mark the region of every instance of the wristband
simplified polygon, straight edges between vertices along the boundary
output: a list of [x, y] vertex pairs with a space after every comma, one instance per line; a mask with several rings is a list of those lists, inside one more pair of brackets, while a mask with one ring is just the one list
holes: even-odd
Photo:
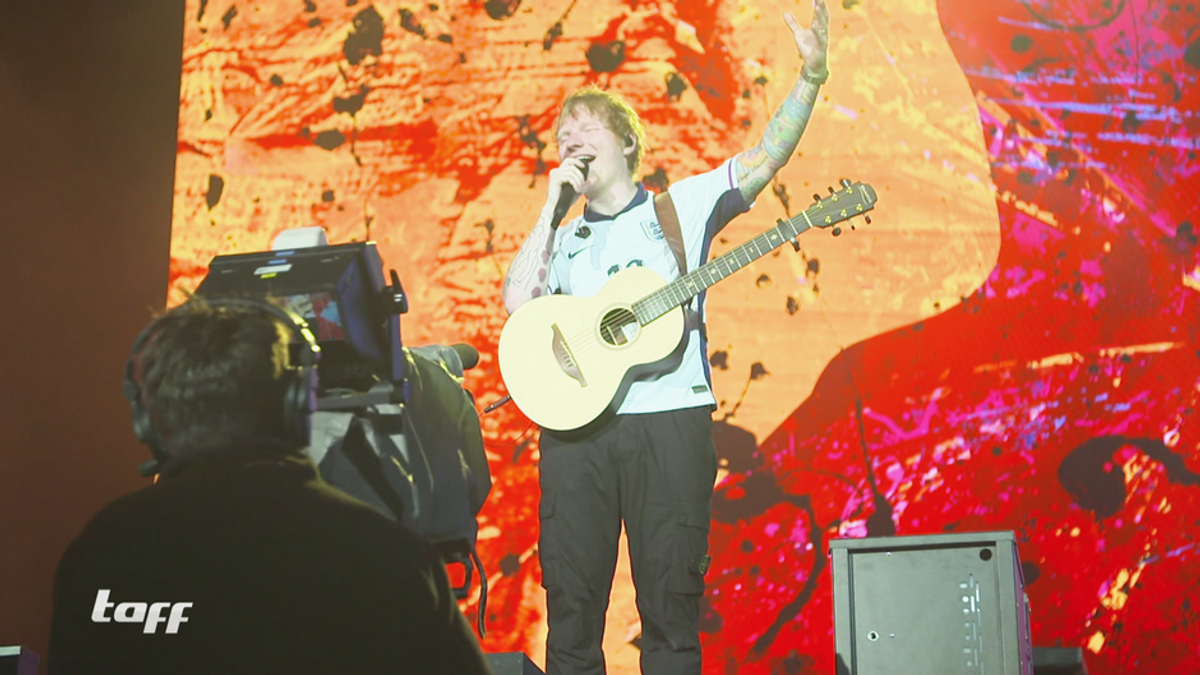
[[821, 85], [825, 83], [829, 76], [829, 72], [827, 68], [823, 73], [816, 74], [809, 70], [807, 66], [803, 66], [801, 72], [801, 76], [805, 81], [815, 85]]

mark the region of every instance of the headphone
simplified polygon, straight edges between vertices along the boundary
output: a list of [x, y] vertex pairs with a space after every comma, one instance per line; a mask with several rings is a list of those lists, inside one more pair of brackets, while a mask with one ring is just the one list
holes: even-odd
[[[282, 409], [286, 440], [300, 447], [307, 447], [311, 439], [310, 417], [313, 410], [311, 399], [316, 383], [316, 367], [320, 354], [320, 349], [305, 319], [291, 310], [257, 298], [227, 297], [201, 300], [210, 307], [217, 308], [223, 307], [255, 310], [278, 320], [288, 327], [295, 342], [300, 343], [297, 365], [289, 365], [282, 376], [284, 391]], [[146, 476], [156, 474], [165, 458], [160, 438], [154, 429], [150, 415], [143, 403], [137, 375], [138, 354], [153, 334], [161, 317], [151, 322], [134, 340], [126, 367], [122, 391], [130, 405], [133, 430], [139, 441], [148, 445], [155, 459], [141, 465], [141, 473]]]

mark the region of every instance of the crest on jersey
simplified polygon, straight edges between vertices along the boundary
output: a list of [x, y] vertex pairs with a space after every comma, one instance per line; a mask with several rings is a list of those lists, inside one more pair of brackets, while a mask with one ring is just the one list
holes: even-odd
[[665, 237], [661, 226], [657, 220], [642, 221], [641, 226], [647, 238], [654, 241], [663, 241]]

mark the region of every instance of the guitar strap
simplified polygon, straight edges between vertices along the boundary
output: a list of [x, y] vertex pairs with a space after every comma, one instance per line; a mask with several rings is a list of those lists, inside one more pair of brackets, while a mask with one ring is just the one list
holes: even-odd
[[665, 189], [662, 193], [655, 195], [654, 200], [655, 212], [667, 242], [675, 257], [681, 276], [687, 275], [687, 263], [677, 211], [669, 192]]
[[[688, 270], [681, 229], [676, 208], [668, 190], [664, 191], [654, 196], [654, 209], [665, 238], [676, 259], [681, 276], [686, 275]], [[688, 328], [699, 328], [706, 341], [706, 328], [698, 312], [685, 305], [686, 324]]]

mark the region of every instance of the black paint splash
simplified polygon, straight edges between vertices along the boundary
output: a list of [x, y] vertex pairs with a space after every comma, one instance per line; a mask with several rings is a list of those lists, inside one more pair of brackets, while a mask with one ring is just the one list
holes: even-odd
[[1178, 225], [1174, 237], [1163, 237], [1163, 243], [1175, 252], [1179, 254], [1188, 254], [1200, 243], [1191, 221], [1184, 221]]
[[790, 219], [791, 215], [790, 202], [790, 195], [785, 184], [777, 179], [772, 182], [772, 193], [780, 202], [784, 209], [785, 213], [785, 217]]
[[863, 454], [864, 464], [869, 487], [871, 492], [874, 511], [866, 520], [867, 537], [878, 536], [895, 536], [894, 514], [892, 506], [879, 490], [875, 477], [874, 468], [865, 434], [864, 409], [861, 393], [857, 390], [857, 383], [853, 383], [855, 388], [855, 402], [856, 420], [859, 439]]
[[219, 203], [223, 192], [224, 185], [224, 181], [221, 176], [214, 174], [210, 174], [208, 182], [208, 187], [206, 197], [206, 202], [207, 206], [210, 211]]
[[339, 131], [335, 129], [321, 132], [316, 137], [314, 141], [315, 145], [327, 150], [332, 150], [340, 146], [346, 141], [346, 137]]
[[522, 0], [486, 0], [485, 9], [490, 18], [498, 21], [507, 19], [513, 15], [520, 6]]
[[1101, 3], [1094, 3], [1096, 15], [1089, 21], [1079, 21], [1077, 16], [1071, 14], [1073, 23], [1067, 23], [1054, 19], [1049, 16], [1053, 8], [1060, 5], [1060, 0], [1023, 0], [1021, 2], [1037, 22], [1054, 29], [1082, 33], [1110, 25], [1124, 12], [1128, 0], [1121, 0], [1115, 3], [1111, 0]]
[[1091, 511], [1101, 520], [1117, 514], [1124, 507], [1127, 496], [1124, 474], [1113, 455], [1126, 445], [1137, 447], [1148, 457], [1162, 465], [1170, 482], [1181, 485], [1192, 486], [1200, 485], [1200, 476], [1186, 467], [1183, 457], [1168, 448], [1158, 439], [1132, 438], [1116, 435], [1090, 439], [1071, 451], [1058, 466], [1058, 478], [1061, 485], [1071, 496], [1073, 501], [1082, 508]]
[[426, 29], [417, 20], [413, 12], [407, 8], [400, 8], [401, 22], [401, 27], [405, 30], [419, 36], [424, 39], [429, 38]]
[[728, 352], [722, 350], [718, 350], [711, 355], [709, 361], [711, 367], [723, 370], [728, 370]]
[[642, 181], [646, 187], [652, 190], [656, 193], [660, 193], [668, 189], [670, 182], [669, 176], [663, 167], [658, 167], [652, 173], [643, 176]]
[[549, 51], [557, 40], [563, 33], [563, 25], [569, 16], [575, 5], [578, 0], [572, 0], [570, 4], [564, 12], [547, 31], [543, 38], [543, 51]]
[[593, 42], [586, 51], [586, 57], [594, 72], [615, 72], [625, 60], [625, 45], [623, 41], [618, 40], [610, 42]]
[[1183, 56], [1184, 62], [1194, 68], [1200, 70], [1200, 35], [1196, 39], [1191, 42], [1185, 51]]
[[547, 146], [546, 142], [540, 139], [538, 133], [532, 126], [528, 114], [517, 118], [519, 126], [518, 133], [520, 141], [526, 146], [536, 150], [537, 156], [534, 171], [528, 187], [533, 188], [536, 184], [536, 177], [545, 174], [548, 170], [542, 155]]
[[540, 155], [548, 145], [540, 138], [537, 131], [532, 127], [530, 117], [531, 116], [525, 115], [518, 118], [519, 129], [518, 132], [520, 140], [524, 145], [533, 149]]
[[752, 647], [753, 651], [762, 654], [771, 646], [784, 626], [795, 620], [812, 597], [828, 563], [824, 554], [825, 549], [823, 531], [815, 522], [815, 514], [808, 494], [790, 500], [808, 514], [809, 526], [808, 530], [814, 550], [819, 553], [813, 557], [814, 562], [803, 587], [794, 599], [782, 608], [770, 627], [761, 635]]
[[485, 231], [486, 235], [485, 248], [485, 254], [492, 254], [494, 251], [494, 241], [493, 239], [495, 227], [495, 222], [490, 218], [481, 223], [477, 223], [475, 227], [482, 227]]
[[353, 117], [363, 106], [365, 98], [370, 91], [370, 87], [362, 86], [357, 94], [346, 97], [335, 97], [333, 101], [333, 108], [336, 113], [346, 113]]
[[384, 24], [382, 16], [371, 6], [357, 13], [353, 20], [353, 29], [347, 37], [343, 46], [343, 52], [351, 65], [358, 65], [366, 56], [371, 55], [378, 57], [382, 54], [382, 41], [384, 34]]
[[548, 51], [552, 48], [554, 43], [563, 33], [563, 24], [561, 20], [555, 23], [550, 29], [548, 29], [543, 38], [543, 50]]
[[[741, 521], [748, 521], [760, 516], [781, 503], [790, 503], [800, 507], [808, 504], [810, 498], [806, 495], [793, 495], [785, 492], [778, 483], [776, 477], [768, 471], [754, 471], [746, 475], [739, 484], [741, 497], [730, 498], [727, 491], [718, 492], [713, 499], [713, 520], [733, 525]], [[742, 453], [750, 451], [749, 446], [740, 445]], [[736, 434], [725, 437], [727, 441], [737, 440]], [[734, 446], [727, 446], [721, 451], [732, 452]], [[731, 455], [727, 458], [732, 464], [736, 459]], [[753, 463], [759, 463], [758, 457], [753, 457]], [[753, 450], [757, 454], [757, 445]]]
[[731, 423], [727, 418], [713, 423], [713, 439], [718, 459], [722, 466], [732, 474], [743, 474], [761, 469], [762, 463], [757, 440], [753, 433]]
[[679, 101], [688, 88], [687, 81], [676, 72], [669, 72], [664, 77], [667, 90], [667, 97], [669, 101], [675, 102]]

